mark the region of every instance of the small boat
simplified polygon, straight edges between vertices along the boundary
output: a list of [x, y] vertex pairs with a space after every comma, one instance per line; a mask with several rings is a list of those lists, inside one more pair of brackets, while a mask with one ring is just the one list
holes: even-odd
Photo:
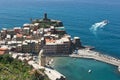
[[89, 73], [91, 73], [93, 71], [89, 69], [88, 72]]
[[107, 24], [108, 23], [110, 22], [107, 20], [102, 21]]

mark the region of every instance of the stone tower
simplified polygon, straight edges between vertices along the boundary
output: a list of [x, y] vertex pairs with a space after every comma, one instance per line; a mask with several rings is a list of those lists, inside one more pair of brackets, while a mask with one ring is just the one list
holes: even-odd
[[46, 56], [43, 55], [44, 51], [42, 48], [39, 53], [39, 58], [38, 56], [39, 60], [39, 65], [41, 66], [45, 66], [46, 62]]
[[46, 12], [44, 15], [44, 16], [43, 20], [46, 21], [50, 21], [50, 19], [48, 19], [47, 14]]
[[78, 37], [74, 37], [74, 41], [73, 42], [75, 46], [75, 48], [80, 48], [81, 46], [80, 38]]

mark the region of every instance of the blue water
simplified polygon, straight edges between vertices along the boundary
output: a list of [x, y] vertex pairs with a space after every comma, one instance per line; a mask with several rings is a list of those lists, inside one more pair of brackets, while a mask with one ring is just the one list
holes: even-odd
[[[78, 36], [82, 39], [81, 40], [83, 45], [90, 45], [95, 47], [97, 51], [120, 58], [120, 14], [120, 1], [118, 0], [9, 0], [11, 1], [5, 0], [0, 0], [0, 28], [4, 27], [11, 28], [15, 26], [21, 26], [25, 23], [29, 23], [31, 18], [35, 19], [36, 18], [41, 18], [43, 17], [43, 13], [47, 12], [49, 18], [58, 19], [63, 21], [65, 27], [67, 32], [73, 36], [71, 37]], [[109, 22], [103, 29], [98, 30], [96, 35], [91, 32], [90, 32], [89, 28], [94, 24], [102, 21], [106, 19], [110, 21]], [[85, 80], [87, 79], [83, 79], [79, 78], [75, 80]], [[111, 73], [113, 74], [109, 74], [109, 76], [114, 75], [114, 76], [117, 74]], [[62, 69], [60, 70], [64, 73], [65, 72], [64, 69]], [[76, 66], [77, 64], [79, 68], [79, 64], [77, 63], [74, 63]], [[112, 80], [118, 80], [113, 77]], [[95, 65], [96, 64], [98, 63], [93, 61]], [[100, 65], [102, 66], [105, 65], [101, 63]], [[91, 77], [89, 80], [93, 80]], [[106, 80], [109, 80], [109, 78], [106, 78]], [[74, 79], [76, 76], [73, 75]], [[112, 69], [113, 69], [113, 67], [109, 67]], [[69, 68], [68, 71], [70, 72]], [[74, 80], [73, 77], [72, 80]]]
[[[93, 60], [80, 59], [72, 58], [60, 57], [56, 57], [58, 58], [54, 58], [54, 61], [53, 65], [54, 63], [54, 68], [58, 70], [60, 72], [65, 75], [68, 75], [65, 77], [69, 80], [120, 80], [120, 74], [117, 70], [117, 67], [112, 66], [105, 63], [100, 62]], [[91, 70], [91, 73], [88, 73], [89, 70]]]

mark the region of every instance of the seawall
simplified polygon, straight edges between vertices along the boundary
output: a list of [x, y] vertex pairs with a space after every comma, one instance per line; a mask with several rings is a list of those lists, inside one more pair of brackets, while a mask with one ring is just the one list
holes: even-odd
[[71, 54], [70, 57], [82, 58], [86, 58], [93, 59], [104, 62], [110, 64], [111, 64], [118, 67], [118, 71], [120, 72], [120, 60], [110, 56], [102, 54], [98, 52], [87, 49], [79, 49], [77, 54]]

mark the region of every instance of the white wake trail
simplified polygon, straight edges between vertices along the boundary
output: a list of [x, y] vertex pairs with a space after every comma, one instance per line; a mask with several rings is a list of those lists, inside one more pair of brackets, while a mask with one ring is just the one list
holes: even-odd
[[96, 23], [91, 26], [90, 31], [93, 31], [91, 32], [96, 33], [97, 31], [98, 30], [104, 28], [104, 26], [108, 24], [109, 23], [108, 20], [103, 20], [103, 21]]

